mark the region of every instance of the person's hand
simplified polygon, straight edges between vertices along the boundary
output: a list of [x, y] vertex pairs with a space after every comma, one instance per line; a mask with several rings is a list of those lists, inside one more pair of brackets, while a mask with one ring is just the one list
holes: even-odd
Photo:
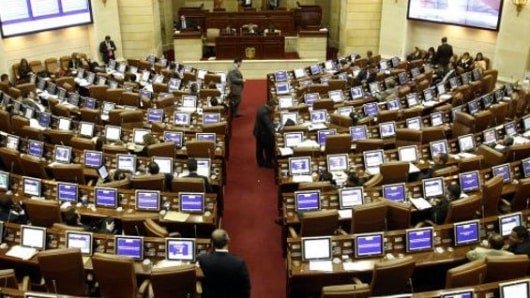
[[105, 221], [105, 229], [110, 232], [113, 232], [115, 228], [115, 224], [114, 221], [109, 222]]

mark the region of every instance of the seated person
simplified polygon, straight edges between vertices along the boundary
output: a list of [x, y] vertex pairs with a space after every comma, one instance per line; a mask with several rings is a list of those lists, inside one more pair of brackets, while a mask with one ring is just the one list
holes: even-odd
[[473, 60], [469, 53], [470, 52], [464, 52], [460, 59], [457, 62], [457, 66], [460, 72], [466, 72], [472, 70], [474, 66]]
[[484, 58], [482, 53], [480, 52], [478, 53], [477, 53], [475, 58], [474, 61], [474, 67], [477, 68], [482, 71], [485, 71], [487, 68], [486, 60]]
[[420, 177], [422, 179], [432, 178], [435, 171], [446, 167], [449, 157], [450, 156], [446, 153], [439, 153], [433, 157], [433, 162], [435, 163], [426, 170], [422, 172], [422, 176], [421, 174]]
[[181, 15], [179, 21], [175, 22], [175, 29], [178, 30], [196, 30], [201, 28], [197, 26], [194, 23], [189, 20], [187, 20], [185, 15]]
[[66, 211], [62, 213], [62, 215], [63, 223], [69, 226], [76, 227], [83, 227], [84, 229], [84, 225], [81, 223], [81, 219], [79, 214], [75, 208], [73, 207], [69, 207]]
[[431, 200], [432, 209], [431, 210], [431, 219], [434, 224], [443, 224], [445, 220], [450, 202], [461, 198], [461, 194], [462, 194], [460, 186], [454, 183], [449, 185], [448, 184], [446, 191], [446, 195], [440, 198], [434, 199]]
[[27, 224], [28, 218], [24, 210], [20, 205], [16, 204], [13, 200], [13, 196], [8, 194], [2, 194], [0, 197], [0, 220], [4, 222], [10, 222], [20, 224]]
[[364, 68], [360, 71], [355, 79], [354, 84], [357, 85], [362, 85], [363, 83], [368, 84], [372, 82], [376, 81], [377, 75], [377, 69], [373, 64], [369, 64], [366, 68]]
[[5, 73], [1, 75], [0, 80], [3, 83], [9, 87], [14, 87], [14, 84], [10, 81], [9, 76], [9, 75]]
[[204, 184], [205, 190], [208, 194], [213, 192], [212, 186], [210, 185], [208, 177], [205, 177], [197, 174], [197, 160], [193, 158], [191, 158], [187, 160], [187, 168], [189, 172], [189, 174], [183, 177], [196, 177], [201, 178], [204, 180]]
[[106, 180], [102, 180], [101, 178], [98, 178], [96, 185], [100, 186], [100, 185], [114, 181], [117, 181], [125, 179], [130, 179], [130, 175], [132, 174], [127, 171], [118, 169], [113, 169], [109, 171], [109, 174]]
[[397, 93], [397, 87], [395, 81], [392, 80], [388, 82], [387, 87], [384, 91], [377, 93], [374, 96], [379, 102], [389, 100], [396, 97]]
[[365, 178], [360, 177], [354, 172], [350, 172], [348, 175], [348, 179], [346, 182], [346, 186], [350, 187], [363, 186], [363, 185], [366, 181]]
[[147, 150], [148, 146], [153, 144], [157, 144], [158, 142], [157, 138], [154, 135], [150, 134], [147, 134], [143, 135], [143, 147], [141, 151], [139, 152], [138, 153], [139, 156], [148, 156]]
[[19, 64], [18, 69], [18, 73], [16, 73], [16, 82], [17, 84], [26, 83], [30, 81], [30, 78], [33, 74], [32, 70], [27, 60], [28, 59], [22, 58]]
[[503, 139], [495, 142], [492, 142], [485, 145], [487, 145], [501, 153], [506, 153], [509, 147], [514, 144], [514, 139], [512, 136], [506, 135], [505, 135]]
[[507, 250], [515, 254], [527, 254], [530, 258], [530, 235], [526, 227], [522, 226], [517, 226], [512, 229], [510, 236], [509, 234], [508, 242], [508, 246]]
[[490, 256], [494, 256], [513, 255], [513, 253], [503, 249], [504, 243], [504, 238], [500, 234], [496, 233], [492, 233], [488, 238], [488, 244], [486, 247], [480, 246], [474, 249], [467, 252], [466, 256], [469, 261], [480, 260]]
[[119, 234], [119, 230], [116, 227], [115, 217], [107, 217], [96, 221], [91, 225], [90, 229], [92, 232], [106, 234]]
[[414, 46], [414, 51], [411, 53], [407, 55], [407, 61], [417, 60], [419, 59], [423, 59], [424, 54], [422, 50], [420, 50], [420, 48], [416, 46], [415, 48]]
[[[151, 161], [147, 166], [147, 170], [149, 175], [156, 175], [160, 173], [160, 169], [157, 163], [153, 161]], [[164, 173], [164, 179], [165, 189], [169, 191], [171, 187], [171, 182], [174, 176], [168, 173]]]

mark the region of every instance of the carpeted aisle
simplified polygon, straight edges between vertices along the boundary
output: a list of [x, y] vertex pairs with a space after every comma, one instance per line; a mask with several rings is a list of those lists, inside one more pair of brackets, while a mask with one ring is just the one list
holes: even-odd
[[232, 125], [232, 136], [230, 144], [230, 155], [228, 165], [228, 175], [225, 193], [225, 208], [222, 226], [230, 234], [230, 251], [245, 258], [250, 272], [253, 298], [285, 297], [285, 268], [281, 250], [281, 234], [280, 227], [276, 226], [273, 221], [277, 214], [277, 188], [274, 181], [274, 173], [272, 169], [262, 169], [258, 167], [255, 158], [255, 142], [252, 133], [255, 117], [256, 109], [266, 102], [266, 80], [248, 80], [245, 85], [241, 110], [244, 116], [233, 120]]

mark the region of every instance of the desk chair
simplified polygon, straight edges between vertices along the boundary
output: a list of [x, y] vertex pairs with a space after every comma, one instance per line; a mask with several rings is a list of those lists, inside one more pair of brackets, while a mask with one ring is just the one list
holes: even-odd
[[105, 93], [108, 88], [108, 86], [104, 85], [92, 85], [88, 87], [89, 95], [91, 97], [99, 100], [103, 100], [105, 97]]
[[[204, 78], [204, 83], [207, 87], [211, 82], [216, 83], [221, 83], [221, 76], [217, 74], [207, 73]], [[220, 94], [220, 92], [216, 89], [215, 89], [217, 92], [213, 94], [205, 95], [208, 96], [219, 96]], [[201, 91], [201, 96], [203, 96], [202, 92], [204, 91], [202, 89]], [[205, 89], [205, 90], [209, 90], [209, 89]], [[210, 90], [214, 90], [212, 89], [210, 89]]]
[[75, 136], [70, 139], [70, 146], [73, 148], [80, 150], [96, 150], [96, 144], [90, 139]]
[[419, 82], [415, 87], [415, 91], [418, 92], [422, 92], [430, 86], [430, 81], [427, 79], [426, 79], [419, 81]]
[[458, 167], [460, 170], [460, 172], [465, 172], [482, 169], [484, 164], [485, 164], [484, 156], [480, 155], [476, 155], [476, 156], [458, 160]]
[[390, 231], [394, 230], [407, 229], [411, 227], [411, 219], [412, 207], [410, 204], [406, 204], [398, 202], [387, 200], [387, 213], [386, 217], [387, 221], [387, 230]]
[[481, 196], [477, 195], [472, 195], [465, 199], [461, 199], [454, 201], [450, 202], [448, 209], [446, 218], [444, 223], [446, 224], [474, 219], [477, 215], [480, 210], [482, 202]]
[[[331, 91], [332, 90], [344, 90], [346, 87], [346, 82], [345, 80], [337, 79], [332, 79], [328, 80], [328, 85]], [[275, 30], [278, 31], [280, 30]]]
[[106, 297], [122, 297], [135, 298], [139, 296], [143, 297], [150, 281], [146, 280], [138, 288], [137, 282], [134, 265], [135, 261], [131, 258], [101, 253], [95, 253], [92, 259], [92, 263], [96, 280], [99, 284], [100, 288], [101, 296]]
[[321, 298], [353, 298], [351, 297], [360, 298], [370, 298], [370, 288], [368, 284], [345, 284], [343, 285], [338, 285], [326, 286], [322, 287]]
[[178, 232], [168, 232], [166, 228], [157, 223], [154, 219], [150, 218], [146, 218], [143, 223], [144, 228], [146, 233], [145, 232], [146, 236], [151, 237], [159, 237], [163, 238], [170, 237], [179, 237], [182, 235]]
[[414, 106], [414, 107], [403, 109], [401, 112], [401, 119], [405, 119], [414, 117], [418, 116], [422, 116], [421, 115], [423, 111], [423, 107], [421, 106]]
[[33, 73], [37, 74], [38, 73], [45, 70], [42, 61], [38, 60], [34, 60], [29, 62], [29, 65]]
[[128, 179], [130, 178], [124, 178], [124, 179], [112, 181], [104, 183], [101, 184], [101, 187], [106, 187], [122, 189], [130, 189], [131, 187], [131, 181]]
[[[125, 110], [127, 111], [122, 111], [120, 114], [121, 122], [121, 126], [124, 128], [143, 128], [144, 126], [144, 112], [141, 110]], [[110, 114], [109, 117], [110, 119]]]
[[169, 95], [159, 98], [155, 99], [155, 104], [157, 107], [158, 108], [167, 110], [168, 112], [173, 110], [173, 109], [175, 102], [175, 98], [173, 94], [169, 94]]
[[81, 184], [87, 184], [85, 180], [83, 169], [84, 169], [84, 166], [80, 164], [58, 164], [50, 168], [52, 173], [53, 178], [59, 181], [76, 183]]
[[487, 74], [483, 74], [482, 80], [483, 82], [482, 88], [483, 86], [482, 93], [485, 94], [490, 93], [495, 87], [496, 82], [496, 78], [494, 78], [492, 74], [488, 73]]
[[205, 47], [208, 52], [207, 54], [211, 56], [215, 56], [216, 52], [215, 53], [216, 43], [216, 38], [220, 36], [220, 31], [222, 31], [218, 28], [207, 28], [205, 37], [203, 40], [203, 46]]
[[73, 77], [69, 76], [65, 76], [65, 77], [58, 78], [57, 77], [55, 81], [58, 87], [59, 86], [65, 88], [68, 92], [72, 92], [76, 90], [75, 89], [76, 84]]
[[168, 91], [168, 84], [166, 83], [153, 83], [153, 92], [159, 94], [159, 93], [163, 93]]
[[[480, 132], [490, 127], [494, 124], [494, 116], [492, 112], [488, 110], [478, 111], [474, 116], [475, 118], [475, 130], [472, 132]], [[457, 137], [454, 134], [453, 132], [453, 137]]]
[[139, 102], [139, 97], [140, 99], [139, 93], [131, 92], [123, 92], [120, 97], [120, 103], [121, 105], [134, 106], [138, 106]]
[[202, 285], [197, 281], [196, 272], [196, 266], [192, 264], [161, 268], [153, 268], [151, 272], [150, 279], [151, 283], [149, 289], [150, 296], [159, 298], [188, 297], [199, 297], [202, 292]]
[[121, 218], [121, 224], [122, 230], [125, 235], [129, 235], [146, 236], [147, 232], [144, 225], [145, 220], [149, 218], [157, 218], [159, 217], [149, 213], [137, 213], [135, 214], [124, 214]]
[[493, 125], [502, 125], [506, 120], [508, 116], [509, 110], [509, 104], [506, 102], [498, 102], [498, 103], [491, 105], [489, 108], [493, 115]]
[[18, 151], [5, 147], [0, 147], [0, 159], [4, 165], [5, 169], [12, 173], [23, 175], [23, 172], [20, 159], [20, 155]]
[[361, 153], [365, 151], [380, 149], [383, 149], [384, 145], [384, 143], [383, 139], [377, 138], [378, 139], [374, 138], [370, 139], [360, 140], [356, 142], [355, 151], [355, 153]]
[[[25, 84], [20, 84], [16, 85], [16, 87], [20, 92], [20, 96], [25, 97], [27, 97], [30, 92], [36, 93], [36, 88], [35, 84], [29, 83], [23, 83]], [[18, 97], [13, 97], [16, 98]]]
[[349, 153], [351, 148], [351, 138], [349, 134], [339, 134], [337, 135], [331, 135], [326, 137], [325, 142], [325, 149], [324, 153], [325, 155], [329, 154], [344, 153]]
[[379, 123], [393, 121], [397, 121], [399, 117], [399, 114], [400, 110], [382, 110], [378, 112], [377, 116], [377, 120]]
[[83, 107], [84, 108], [80, 108], [80, 120], [82, 121], [91, 122], [96, 124], [100, 124], [102, 123], [101, 118], [101, 111], [98, 109], [94, 109]]
[[116, 154], [120, 153], [121, 154], [129, 154], [129, 152], [127, 148], [122, 145], [118, 145], [106, 144], [104, 146], [103, 144], [102, 151], [105, 153], [112, 154]]
[[43, 131], [35, 127], [27, 126], [23, 126], [25, 127], [22, 127], [19, 133], [19, 136], [29, 139], [31, 139], [41, 141], [45, 141]]
[[469, 286], [478, 285], [484, 282], [486, 275], [487, 269], [485, 260], [476, 260], [453, 268], [449, 269], [446, 274], [446, 280], [445, 289]]
[[520, 160], [530, 156], [530, 143], [526, 143], [524, 144], [520, 144], [509, 146], [509, 147], [506, 153], [506, 162], [511, 162]]
[[[484, 156], [484, 161], [485, 167], [489, 168], [493, 166], [501, 164], [506, 162], [506, 156], [502, 153], [486, 145], [482, 144], [478, 146], [476, 154]], [[507, 150], [509, 151], [514, 145], [513, 145]]]
[[333, 111], [334, 109], [334, 101], [330, 99], [317, 99], [313, 104], [313, 109], [316, 110], [321, 109], [325, 109], [329, 111]]
[[353, 125], [353, 121], [349, 116], [345, 116], [333, 113], [329, 115], [330, 117], [330, 123], [338, 126], [345, 127], [349, 127]]
[[13, 131], [11, 123], [11, 117], [10, 113], [4, 110], [0, 110], [0, 125], [5, 132], [11, 134], [13, 133]]
[[54, 223], [58, 223], [62, 222], [62, 217], [59, 202], [55, 200], [50, 200], [33, 199], [29, 200], [24, 201], [29, 220], [31, 221], [32, 225], [49, 228], [53, 226]]
[[[61, 104], [52, 105], [50, 104], [49, 106], [51, 113], [56, 116], [61, 117], [69, 118], [73, 118], [72, 115], [70, 108], [68, 106]], [[49, 103], [51, 103], [50, 99], [49, 102]]]
[[72, 130], [67, 131], [56, 129], [50, 129], [47, 131], [48, 133], [50, 143], [55, 144], [63, 145], [66, 146], [70, 146], [71, 142], [71, 140], [74, 136], [74, 131]]
[[386, 162], [380, 165], [380, 173], [383, 177], [382, 184], [387, 184], [401, 182], [406, 182], [408, 179], [409, 169], [410, 165], [409, 162], [393, 161], [389, 161], [391, 162]]
[[476, 132], [476, 121], [475, 117], [469, 114], [460, 111], [455, 113], [455, 116], [452, 127], [452, 137], [454, 138], [467, 134]]
[[440, 140], [446, 138], [445, 133], [444, 127], [442, 126], [437, 126], [435, 127], [424, 127], [422, 130], [422, 144], [428, 144], [432, 141]]
[[215, 143], [210, 141], [202, 141], [192, 140], [194, 141], [189, 141], [186, 143], [187, 153], [188, 157], [205, 157], [212, 158], [215, 153]]
[[69, 248], [56, 249], [46, 250], [38, 253], [37, 257], [41, 274], [44, 279], [47, 292], [78, 296], [86, 296], [89, 294], [86, 282], [81, 252], [79, 249]]
[[23, 175], [38, 178], [45, 179], [49, 179], [48, 173], [46, 171], [47, 161], [41, 159], [37, 157], [25, 154], [21, 154], [20, 157], [20, 161], [23, 171]]
[[288, 227], [289, 229], [290, 237], [295, 238], [304, 237], [319, 236], [332, 235], [336, 234], [338, 227], [338, 223], [339, 215], [337, 210], [322, 210], [318, 211], [312, 211], [304, 212], [300, 219], [301, 225], [300, 231], [298, 234], [293, 227]]
[[69, 230], [72, 231], [86, 231], [86, 229], [82, 226], [70, 226], [66, 224], [62, 223], [54, 223], [52, 227], [52, 230], [63, 232], [65, 232]]
[[156, 190], [165, 191], [165, 179], [164, 174], [158, 173], [160, 174], [150, 175], [138, 175], [131, 178], [131, 189], [135, 189]]
[[485, 217], [497, 215], [499, 214], [499, 203], [501, 199], [502, 191], [504, 182], [502, 176], [495, 176], [485, 182], [482, 188], [483, 213], [482, 216]]
[[326, 192], [336, 190], [336, 186], [331, 184], [330, 181], [320, 181], [316, 182], [304, 182], [299, 184], [298, 189], [299, 190], [319, 190], [322, 192]]
[[20, 98], [22, 95], [21, 91], [20, 90], [20, 89], [14, 87], [10, 87], [9, 90], [9, 92], [7, 94], [12, 98]]
[[353, 207], [351, 223], [349, 234], [355, 234], [360, 233], [381, 231], [386, 230], [386, 224], [387, 206], [386, 202], [382, 200], [379, 200], [374, 202], [366, 204], [354, 206]]
[[420, 146], [422, 141], [422, 131], [420, 130], [411, 129], [407, 128], [399, 128], [397, 129], [396, 130], [396, 137], [395, 144], [396, 148], [403, 146], [414, 145]]
[[30, 281], [30, 277], [25, 275], [21, 283], [18, 283], [15, 273], [14, 269], [2, 269], [4, 270], [0, 270], [0, 286], [1, 284], [3, 289], [4, 288], [17, 289], [23, 291], [27, 291], [29, 287]]
[[[407, 257], [390, 260], [380, 260], [375, 263], [372, 275], [372, 279], [370, 284], [371, 296], [379, 296], [397, 294], [406, 292], [406, 285], [410, 282], [415, 266], [415, 259], [411, 256], [405, 256]], [[362, 284], [358, 278], [354, 277], [355, 283], [358, 284]]]
[[493, 282], [506, 280], [525, 277], [527, 274], [530, 262], [527, 255], [523, 254], [522, 255], [500, 256], [491, 256], [486, 258], [487, 273], [484, 283]]
[[59, 62], [57, 58], [48, 58], [44, 60], [45, 69], [46, 71], [51, 78], [54, 78], [59, 76], [60, 74], [60, 67]]
[[147, 148], [147, 154], [149, 157], [153, 156], [157, 156], [170, 157], [174, 158], [176, 154], [176, 147], [174, 142], [163, 142], [165, 143], [160, 143], [148, 145]]
[[530, 201], [530, 178], [526, 178], [524, 179], [520, 179], [513, 196], [509, 201], [505, 199], [501, 199], [502, 204], [501, 209], [506, 213], [514, 212], [529, 209]]
[[114, 89], [106, 89], [105, 92], [105, 98], [104, 100], [108, 102], [112, 102], [118, 105], [121, 104], [120, 100], [122, 93], [126, 90], [122, 88], [116, 88]]
[[225, 121], [221, 122], [212, 124], [208, 124], [202, 125], [202, 132], [209, 133], [215, 133], [218, 135], [227, 135], [228, 129], [227, 131], [228, 125], [229, 124]]
[[202, 178], [198, 177], [177, 177], [179, 178], [174, 178], [171, 183], [171, 188], [172, 192], [178, 193], [179, 192], [205, 192], [205, 188], [204, 181]]
[[432, 172], [432, 177], [443, 177], [447, 176], [454, 175], [458, 174], [460, 171], [459, 167], [456, 165], [452, 165], [454, 166], [450, 166], [438, 169]]

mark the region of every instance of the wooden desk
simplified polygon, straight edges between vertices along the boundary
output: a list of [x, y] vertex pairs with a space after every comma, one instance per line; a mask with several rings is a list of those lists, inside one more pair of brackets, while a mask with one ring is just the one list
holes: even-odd
[[[285, 36], [271, 36], [249, 35], [243, 35], [241, 36], [221, 36], [216, 39], [216, 59], [233, 59], [236, 57], [243, 57], [246, 59], [279, 59], [284, 58]], [[255, 49], [253, 54], [251, 49]]]

